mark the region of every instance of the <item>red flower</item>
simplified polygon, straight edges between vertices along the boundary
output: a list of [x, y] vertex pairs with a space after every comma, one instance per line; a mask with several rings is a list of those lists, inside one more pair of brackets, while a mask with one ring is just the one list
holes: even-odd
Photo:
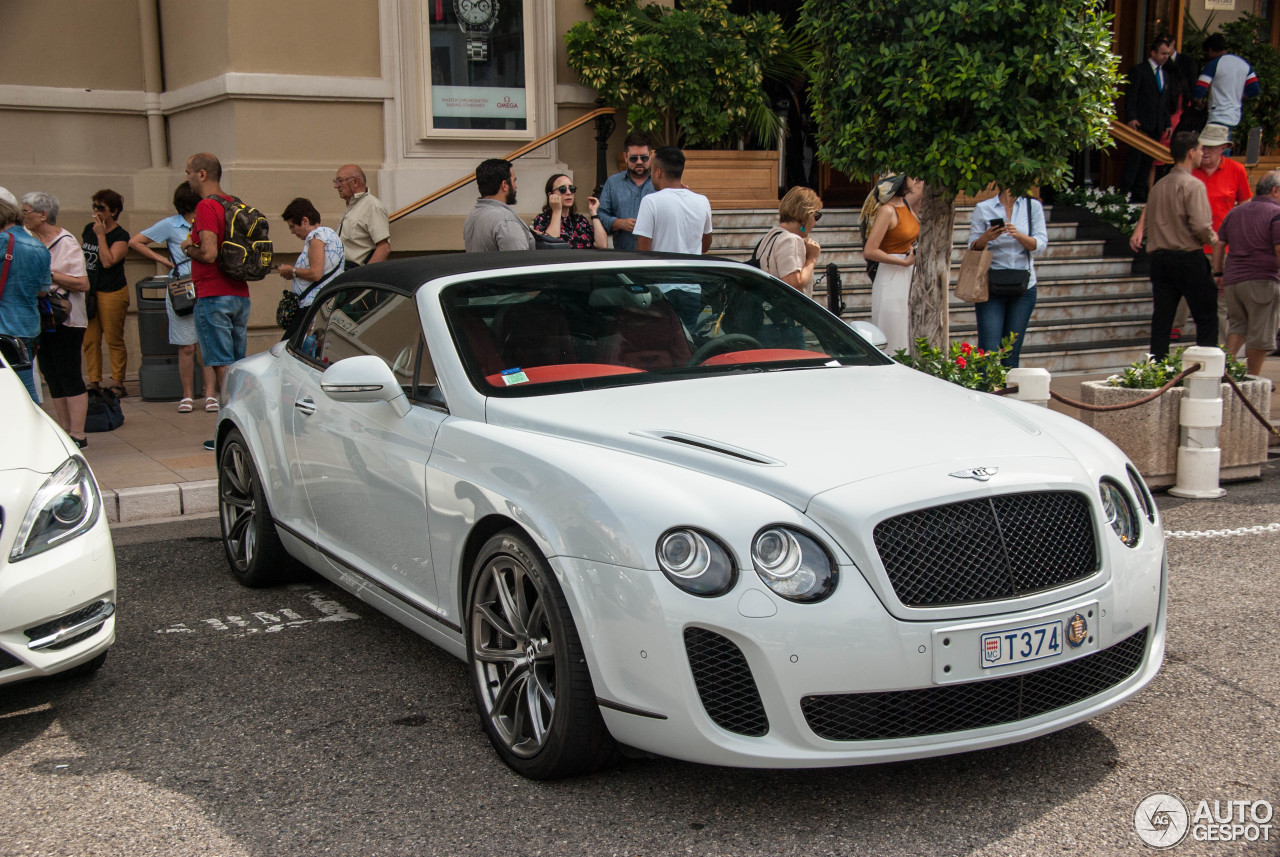
[[972, 351], [972, 347], [969, 343], [965, 342], [961, 346], [961, 352], [965, 355], [970, 355]]
[[977, 354], [980, 358], [981, 357], [985, 356], [985, 351], [980, 348], [977, 350]]
[[962, 369], [966, 368], [967, 363], [964, 357], [960, 355], [956, 361], [957, 365]]

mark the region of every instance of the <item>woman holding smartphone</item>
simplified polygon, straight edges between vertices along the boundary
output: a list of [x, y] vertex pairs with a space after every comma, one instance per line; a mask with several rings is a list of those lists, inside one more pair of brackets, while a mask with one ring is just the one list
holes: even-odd
[[[999, 185], [998, 196], [975, 204], [970, 221], [969, 246], [975, 250], [991, 249], [993, 255], [989, 277], [989, 299], [975, 306], [978, 329], [979, 348], [990, 351], [999, 349], [1003, 340], [1011, 334], [1016, 334], [1010, 355], [1002, 362], [1007, 368], [1019, 367], [1021, 349], [1036, 300], [1036, 279], [1032, 257], [1042, 255], [1048, 242], [1043, 206], [1031, 196], [1014, 197], [1008, 188]], [[998, 280], [1010, 280], [1010, 285], [1000, 285]], [[1025, 289], [1017, 283], [1024, 278]]]
[[885, 333], [887, 341], [886, 352], [891, 354], [911, 346], [909, 298], [915, 258], [915, 245], [920, 229], [915, 210], [923, 190], [923, 180], [900, 175], [890, 175], [880, 180], [872, 191], [872, 197], [864, 208], [864, 213], [874, 217], [869, 233], [865, 238], [863, 256], [866, 261], [878, 263], [872, 287], [872, 322]]

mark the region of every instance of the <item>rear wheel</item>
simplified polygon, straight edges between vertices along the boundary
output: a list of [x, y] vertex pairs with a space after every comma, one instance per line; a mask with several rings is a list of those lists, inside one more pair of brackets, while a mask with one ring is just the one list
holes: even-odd
[[224, 440], [219, 458], [218, 477], [219, 514], [224, 549], [233, 573], [242, 585], [253, 587], [271, 586], [287, 582], [294, 578], [294, 564], [281, 543], [269, 511], [259, 475], [243, 437], [237, 430], [232, 430]]
[[564, 597], [541, 554], [518, 532], [510, 529], [489, 539], [477, 558], [468, 600], [468, 656], [474, 693], [484, 728], [500, 757], [516, 772], [534, 779], [550, 779], [592, 772], [615, 759], [617, 750], [598, 709], [582, 646]]

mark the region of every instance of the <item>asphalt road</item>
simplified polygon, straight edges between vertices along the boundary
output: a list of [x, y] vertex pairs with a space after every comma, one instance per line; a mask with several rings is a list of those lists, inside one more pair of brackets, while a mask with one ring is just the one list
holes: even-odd
[[[1176, 538], [1169, 542], [1172, 577], [1168, 659], [1156, 683], [1127, 705], [1084, 725], [1041, 739], [1000, 749], [912, 763], [800, 772], [745, 771], [660, 760], [632, 761], [595, 777], [550, 784], [523, 781], [498, 762], [478, 724], [462, 664], [322, 580], [273, 590], [241, 589], [226, 570], [214, 519], [117, 530], [121, 608], [117, 644], [97, 677], [0, 687], [0, 855], [519, 855], [1136, 854], [1147, 850], [1133, 832], [1137, 802], [1154, 791], [1174, 792], [1192, 807], [1201, 800], [1267, 800], [1280, 807], [1280, 610], [1280, 529], [1212, 538]], [[1166, 530], [1214, 530], [1280, 523], [1280, 473], [1271, 465], [1262, 482], [1233, 486], [1225, 500], [1191, 502], [1160, 496]], [[1280, 854], [1280, 813], [1267, 844], [1183, 842], [1173, 854]]]

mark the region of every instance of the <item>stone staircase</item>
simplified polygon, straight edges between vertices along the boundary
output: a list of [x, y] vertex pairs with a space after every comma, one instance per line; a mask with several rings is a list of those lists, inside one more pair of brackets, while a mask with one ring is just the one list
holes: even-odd
[[[1150, 283], [1145, 275], [1135, 271], [1133, 254], [1110, 226], [1054, 219], [1052, 208], [1047, 206], [1049, 247], [1036, 261], [1038, 298], [1022, 352], [1022, 366], [1045, 368], [1055, 373], [1111, 371], [1128, 365], [1147, 354], [1151, 308]], [[826, 304], [825, 266], [833, 261], [840, 270], [846, 319], [870, 319], [871, 286], [862, 256], [857, 210], [827, 208], [813, 238], [823, 247], [815, 282], [815, 299]], [[713, 254], [746, 262], [759, 238], [777, 221], [776, 210], [716, 210]], [[977, 342], [977, 329], [973, 306], [951, 299], [949, 308], [951, 339]], [[967, 240], [971, 206], [957, 208], [953, 232], [952, 277], [953, 284]]]

